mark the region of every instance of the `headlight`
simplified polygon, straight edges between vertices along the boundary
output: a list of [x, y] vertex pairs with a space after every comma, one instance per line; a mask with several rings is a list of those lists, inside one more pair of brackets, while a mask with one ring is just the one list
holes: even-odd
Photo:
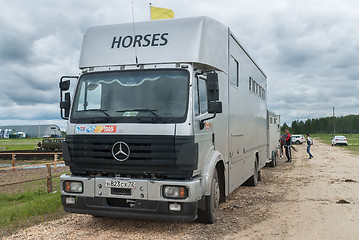
[[171, 186], [165, 185], [162, 190], [162, 194], [164, 198], [175, 199], [184, 199], [188, 197], [188, 188], [183, 186]]
[[83, 193], [83, 184], [82, 182], [72, 181], [65, 181], [63, 187], [64, 191], [68, 193]]

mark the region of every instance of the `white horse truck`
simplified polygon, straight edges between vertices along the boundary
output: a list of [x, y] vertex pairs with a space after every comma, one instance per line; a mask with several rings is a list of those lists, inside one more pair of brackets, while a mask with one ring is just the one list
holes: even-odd
[[281, 152], [280, 141], [280, 129], [281, 131], [280, 122], [280, 115], [278, 115], [271, 111], [267, 110], [267, 138], [268, 148], [267, 152], [268, 154], [267, 158], [267, 162], [271, 167], [275, 167], [277, 164], [278, 157], [284, 153]]
[[[261, 168], [265, 166], [267, 158], [266, 116], [267, 102], [267, 80], [264, 73], [241, 46], [228, 27], [208, 17], [187, 18], [91, 27], [85, 33], [80, 58], [81, 75], [77, 77], [65, 76], [60, 79], [60, 99], [61, 117], [68, 120], [66, 139], [63, 145], [64, 162], [70, 167], [71, 175], [61, 175], [61, 196], [64, 210], [68, 212], [104, 216], [165, 220], [192, 221], [198, 218], [203, 223], [214, 223], [219, 203], [242, 184], [256, 185]], [[74, 77], [77, 83], [72, 100], [69, 92], [70, 82]]]

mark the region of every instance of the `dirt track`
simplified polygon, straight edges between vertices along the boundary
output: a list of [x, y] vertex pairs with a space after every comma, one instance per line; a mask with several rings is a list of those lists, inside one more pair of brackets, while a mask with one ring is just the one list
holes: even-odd
[[293, 154], [293, 163], [285, 163], [284, 159], [280, 159], [277, 168], [263, 168], [263, 180], [255, 187], [241, 187], [229, 196], [226, 203], [222, 204], [217, 222], [211, 226], [198, 223], [180, 223], [108, 218], [93, 218], [93, 216], [69, 214], [65, 218], [29, 228], [7, 238], [8, 239], [359, 239], [359, 157], [348, 152], [339, 147], [332, 147], [316, 141], [312, 151], [314, 158], [308, 161], [304, 145], [296, 147], [298, 152]]

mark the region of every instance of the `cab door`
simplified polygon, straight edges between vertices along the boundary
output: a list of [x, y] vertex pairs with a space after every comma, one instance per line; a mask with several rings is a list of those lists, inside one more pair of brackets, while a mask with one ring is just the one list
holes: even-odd
[[207, 86], [206, 77], [205, 75], [198, 75], [194, 78], [193, 85], [193, 105], [195, 121], [194, 120], [195, 141], [198, 145], [199, 153], [198, 157], [199, 163], [199, 169], [203, 169], [204, 165], [206, 162], [206, 158], [210, 149], [213, 140], [212, 138], [213, 134], [213, 130], [211, 126], [212, 124], [212, 120], [208, 120], [205, 125], [203, 129], [200, 128], [200, 121], [208, 117], [209, 116], [208, 111]]

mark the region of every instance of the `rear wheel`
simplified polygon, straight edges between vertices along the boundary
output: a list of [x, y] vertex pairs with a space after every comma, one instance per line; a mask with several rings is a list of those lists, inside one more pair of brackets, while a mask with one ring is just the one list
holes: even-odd
[[262, 172], [260, 169], [258, 172], [258, 181], [262, 181]]
[[244, 185], [251, 186], [256, 186], [258, 181], [259, 174], [257, 161], [255, 161], [254, 172], [254, 173], [244, 184]]
[[215, 170], [214, 173], [211, 185], [211, 193], [209, 196], [205, 196], [204, 198], [205, 204], [205, 209], [198, 209], [198, 219], [199, 221], [207, 224], [211, 224], [215, 222], [218, 208], [220, 200], [220, 191], [218, 177], [217, 170]]
[[271, 154], [272, 160], [270, 163], [270, 167], [275, 167], [277, 165], [277, 161], [275, 152], [273, 150], [272, 152], [272, 156]]

